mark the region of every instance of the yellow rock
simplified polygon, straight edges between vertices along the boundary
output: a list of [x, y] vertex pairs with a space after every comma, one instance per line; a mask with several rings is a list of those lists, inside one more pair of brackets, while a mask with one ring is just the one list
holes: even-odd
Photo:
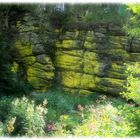
[[81, 81], [81, 76], [82, 74], [81, 73], [77, 73], [72, 71], [67, 71], [69, 72], [62, 72], [62, 79], [61, 84], [67, 87], [71, 88], [75, 88], [80, 87]]
[[84, 89], [92, 89], [96, 87], [96, 85], [94, 75], [92, 75], [82, 74], [84, 75], [80, 77], [82, 78], [79, 80], [81, 80], [81, 84], [80, 87]]
[[83, 62], [82, 58], [74, 56], [67, 54], [67, 52], [57, 52], [56, 55], [55, 60], [56, 60], [55, 64], [56, 62], [56, 66], [62, 68], [72, 70], [81, 70], [81, 66], [83, 63]]
[[92, 42], [85, 41], [84, 43], [84, 47], [88, 49], [96, 49], [96, 43]]
[[62, 42], [58, 41], [57, 40], [56, 47], [61, 48], [81, 48], [82, 46], [82, 41], [74, 40], [63, 40]]
[[95, 86], [95, 81], [94, 76], [80, 73], [75, 72], [71, 71], [67, 71], [69, 72], [62, 72], [62, 85], [66, 86], [64, 87], [75, 88], [90, 89], [95, 88], [96, 84]]
[[24, 45], [20, 43], [22, 42], [17, 41], [15, 44], [15, 46], [18, 50], [20, 54], [21, 57], [23, 57], [27, 56], [32, 55], [32, 50], [33, 46], [29, 43], [24, 44]]

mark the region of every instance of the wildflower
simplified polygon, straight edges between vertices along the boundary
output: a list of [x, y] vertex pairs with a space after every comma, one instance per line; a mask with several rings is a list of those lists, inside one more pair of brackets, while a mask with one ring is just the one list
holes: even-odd
[[13, 126], [16, 120], [16, 117], [13, 118], [8, 122], [7, 127], [8, 132], [11, 133], [14, 131], [14, 126]]
[[46, 106], [48, 102], [47, 102], [46, 98], [43, 102], [43, 106]]
[[79, 103], [77, 107], [78, 111], [83, 111], [84, 109], [84, 107], [80, 104]]

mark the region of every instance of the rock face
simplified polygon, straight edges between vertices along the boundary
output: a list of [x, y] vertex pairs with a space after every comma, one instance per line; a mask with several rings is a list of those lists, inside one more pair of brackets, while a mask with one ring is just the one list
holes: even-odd
[[133, 63], [140, 60], [139, 53], [135, 53], [140, 51], [140, 46], [139, 48], [140, 43], [138, 39], [132, 40], [128, 39], [125, 34], [122, 30], [120, 26], [110, 24], [105, 26], [96, 26], [96, 28], [90, 28], [85, 30], [79, 29], [81, 30], [72, 29], [61, 32], [56, 44], [57, 50], [55, 56], [56, 65], [55, 66], [57, 69], [57, 74], [59, 78], [61, 85], [63, 89], [69, 92], [84, 94], [90, 93], [94, 91], [104, 92], [109, 93], [115, 95], [124, 90], [123, 87], [126, 81], [126, 76], [125, 71], [126, 69], [124, 63]]
[[129, 39], [122, 30], [120, 26], [111, 24], [102, 25], [102, 24], [95, 25], [91, 25], [85, 28], [68, 28], [64, 30], [56, 30], [55, 34], [56, 36], [56, 46], [54, 56], [53, 55], [54, 60], [49, 56], [39, 37], [33, 24], [33, 19], [27, 18], [26, 16], [29, 25], [20, 25], [20, 35], [18, 39], [15, 44], [16, 48], [16, 59], [13, 67], [15, 67], [17, 73], [21, 73], [23, 78], [32, 84], [36, 89], [41, 90], [47, 90], [51, 86], [54, 79], [57, 79], [57, 84], [63, 88], [64, 90], [72, 93], [85, 94], [93, 93], [93, 91], [104, 92], [115, 95], [124, 90], [123, 87], [125, 85], [127, 76], [125, 73], [126, 69], [124, 63], [133, 63], [140, 60], [140, 40], [136, 39]]
[[[41, 41], [38, 34], [39, 34], [39, 30], [34, 25], [34, 19], [27, 15], [24, 20], [29, 24], [17, 24], [17, 29], [19, 25], [19, 32], [20, 32], [15, 44], [16, 52], [16, 56], [14, 52], [13, 54], [15, 58], [15, 64], [14, 62], [13, 68], [19, 77], [25, 78], [21, 80], [25, 80], [32, 84], [35, 89], [37, 90], [46, 91], [51, 85], [51, 83], [54, 77], [54, 69], [55, 69], [51, 59]], [[23, 70], [24, 68], [24, 72]]]

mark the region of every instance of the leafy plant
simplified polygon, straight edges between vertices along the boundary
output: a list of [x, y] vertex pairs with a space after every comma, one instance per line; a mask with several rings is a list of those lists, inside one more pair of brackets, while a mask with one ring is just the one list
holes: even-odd
[[15, 128], [13, 132], [10, 134], [14, 135], [18, 135], [35, 136], [41, 136], [45, 135], [44, 129], [45, 125], [45, 118], [44, 118], [47, 112], [46, 106], [47, 102], [45, 99], [42, 104], [36, 106], [33, 100], [30, 101], [28, 98], [24, 97], [22, 99], [18, 99], [18, 98], [12, 101], [12, 105], [13, 109], [12, 109], [10, 117], [11, 116], [16, 117]]
[[0, 137], [3, 136], [4, 136], [4, 127], [2, 122], [0, 122]]
[[79, 136], [92, 136], [109, 137], [123, 137], [128, 136], [131, 129], [130, 123], [128, 123], [120, 113], [118, 109], [117, 108], [112, 106], [111, 104], [106, 104], [108, 105], [102, 105], [97, 107], [93, 106], [89, 106], [88, 105], [87, 110], [89, 110], [89, 115], [87, 119], [83, 119], [82, 123], [78, 125], [77, 126], [75, 130], [74, 128], [74, 135]]
[[13, 99], [12, 97], [10, 97], [4, 96], [0, 98], [0, 119], [3, 123], [4, 122], [6, 121], [8, 117], [10, 112], [12, 109], [11, 103]]
[[46, 98], [41, 104], [36, 105], [34, 101], [27, 98], [28, 97], [16, 98], [11, 98], [5, 97], [0, 100], [1, 104], [0, 105], [1, 110], [0, 111], [0, 117], [1, 117], [5, 127], [6, 127], [6, 131], [5, 135], [9, 134], [11, 136], [44, 136], [45, 134], [44, 128], [45, 126], [45, 117], [47, 113], [47, 109], [46, 106], [47, 102]]
[[119, 93], [128, 100], [131, 99], [137, 103], [138, 104], [140, 104], [140, 87], [139, 89], [140, 83], [140, 74], [139, 76], [140, 72], [140, 65], [137, 61], [135, 64], [131, 65], [126, 65], [127, 68], [126, 73], [128, 74], [127, 81], [127, 85], [125, 86], [126, 90], [125, 92]]
[[129, 135], [135, 137], [133, 136], [137, 137], [135, 136], [139, 137], [140, 135], [140, 111], [139, 107], [136, 107], [132, 104], [128, 104], [130, 105], [125, 105], [120, 108], [120, 113], [121, 111], [122, 116], [124, 116], [125, 120], [126, 121], [131, 124], [131, 132], [130, 130]]
[[[131, 109], [132, 108], [123, 101], [125, 100], [120, 100], [120, 98], [115, 99], [117, 98], [112, 99], [111, 96], [109, 99], [108, 97], [104, 95], [100, 95], [99, 98], [96, 98], [96, 101], [90, 102], [90, 100], [88, 97], [84, 97], [89, 101], [90, 104], [85, 105], [82, 110], [78, 110], [77, 108], [72, 108], [74, 109], [69, 112], [60, 112], [58, 116], [56, 121], [54, 121], [55, 131], [51, 131], [46, 135], [53, 136], [92, 136], [111, 137], [119, 137], [134, 136], [138, 136], [138, 131], [139, 133], [138, 126], [139, 121], [139, 117], [135, 118], [136, 116], [132, 114]], [[133, 107], [133, 110], [137, 110], [138, 111], [137, 109]], [[78, 101], [78, 99], [76, 103], [80, 103]], [[129, 111], [129, 115], [127, 114]], [[133, 119], [131, 118], [133, 115]]]

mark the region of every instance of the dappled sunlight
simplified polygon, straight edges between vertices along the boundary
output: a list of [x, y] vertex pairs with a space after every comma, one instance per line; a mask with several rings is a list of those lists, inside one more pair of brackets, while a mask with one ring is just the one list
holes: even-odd
[[0, 57], [0, 137], [59, 137], [84, 136], [112, 138], [117, 137], [140, 137], [140, 45], [139, 30], [140, 16], [140, 5], [114, 4], [103, 3], [99, 4], [90, 3], [80, 4], [70, 4], [66, 3], [60, 4], [14, 4], [0, 4]]

